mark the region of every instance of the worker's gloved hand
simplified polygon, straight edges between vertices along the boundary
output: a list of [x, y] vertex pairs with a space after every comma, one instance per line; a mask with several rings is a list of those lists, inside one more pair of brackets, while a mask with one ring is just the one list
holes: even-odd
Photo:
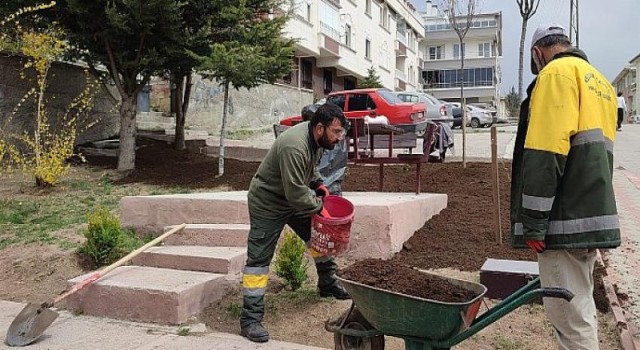
[[327, 210], [323, 207], [318, 214], [319, 216], [327, 218], [330, 218], [331, 216]]
[[328, 188], [323, 184], [321, 183], [314, 189], [317, 197], [324, 198], [330, 195]]
[[545, 251], [546, 247], [545, 242], [541, 240], [526, 240], [525, 242], [531, 249], [537, 253], [541, 253]]

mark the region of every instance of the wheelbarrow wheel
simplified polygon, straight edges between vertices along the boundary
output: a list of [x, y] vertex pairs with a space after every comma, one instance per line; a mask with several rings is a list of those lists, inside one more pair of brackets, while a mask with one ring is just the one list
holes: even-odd
[[[385, 346], [384, 336], [364, 337], [351, 336], [336, 332], [334, 335], [334, 346], [335, 350], [384, 350]], [[374, 329], [355, 307], [345, 321], [342, 329], [351, 329], [364, 331]]]

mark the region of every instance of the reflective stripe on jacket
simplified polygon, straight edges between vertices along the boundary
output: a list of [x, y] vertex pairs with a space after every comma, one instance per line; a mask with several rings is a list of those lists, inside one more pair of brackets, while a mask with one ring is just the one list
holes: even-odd
[[512, 195], [512, 235], [514, 247], [525, 247], [525, 239], [544, 240], [548, 249], [593, 248], [612, 248], [620, 245], [620, 231], [612, 182], [613, 160], [613, 143], [615, 139], [617, 104], [614, 90], [604, 76], [591, 66], [581, 52], [573, 49], [557, 55], [540, 73], [531, 94], [528, 108], [522, 111], [521, 118], [528, 118], [520, 123], [518, 132], [521, 139], [514, 149]]

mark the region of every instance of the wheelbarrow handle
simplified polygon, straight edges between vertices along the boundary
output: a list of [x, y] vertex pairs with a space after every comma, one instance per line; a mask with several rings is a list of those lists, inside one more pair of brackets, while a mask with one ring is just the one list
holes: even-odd
[[541, 288], [541, 296], [544, 297], [557, 298], [561, 298], [569, 302], [573, 299], [575, 295], [571, 292], [568, 290], [564, 288], [554, 287], [544, 287], [546, 288]]

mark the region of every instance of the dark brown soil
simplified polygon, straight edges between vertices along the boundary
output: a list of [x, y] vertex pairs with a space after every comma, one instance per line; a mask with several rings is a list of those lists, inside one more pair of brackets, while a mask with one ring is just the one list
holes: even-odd
[[[449, 196], [447, 208], [431, 219], [406, 242], [403, 250], [392, 258], [392, 262], [426, 269], [447, 267], [467, 271], [478, 271], [487, 258], [536, 261], [536, 255], [530, 249], [512, 249], [509, 243], [510, 222], [509, 217], [510, 180], [511, 162], [499, 163], [501, 220], [502, 236], [500, 244], [496, 242], [490, 163], [469, 163], [465, 169], [461, 163], [433, 163], [423, 167], [421, 178], [423, 192], [445, 193]], [[225, 186], [232, 190], [246, 190], [252, 177], [260, 163], [243, 162], [230, 159], [225, 160], [225, 175], [217, 178], [218, 159], [184, 151], [175, 151], [166, 142], [144, 141], [136, 154], [136, 169], [116, 183], [142, 183], [182, 187], [186, 189], [204, 189]], [[350, 165], [346, 181], [343, 185], [343, 191], [377, 191], [378, 167]], [[384, 173], [384, 192], [413, 192], [415, 180], [414, 166], [386, 166]], [[91, 157], [88, 163], [99, 166], [116, 167], [116, 159]], [[594, 295], [601, 311], [605, 311], [607, 303], [602, 286], [597, 286]], [[595, 275], [601, 271], [597, 269]]]
[[406, 265], [378, 259], [366, 259], [355, 263], [343, 270], [339, 271], [339, 276], [352, 281], [361, 283], [373, 287], [422, 298], [446, 302], [465, 302], [471, 300], [477, 295], [473, 292], [452, 284], [443, 279], [430, 276], [420, 272]]

